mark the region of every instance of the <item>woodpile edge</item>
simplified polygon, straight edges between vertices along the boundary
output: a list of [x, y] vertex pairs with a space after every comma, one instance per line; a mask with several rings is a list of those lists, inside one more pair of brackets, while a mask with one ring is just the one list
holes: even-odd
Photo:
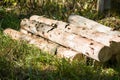
[[78, 15], [72, 15], [68, 18], [68, 22], [66, 22], [55, 20], [49, 19], [42, 16], [34, 15], [27, 19], [22, 19], [21, 23], [20, 24], [21, 28], [20, 31], [17, 31], [9, 28], [5, 30], [4, 29], [4, 33], [8, 35], [12, 38], [16, 40], [22, 40], [26, 41], [30, 44], [36, 45], [38, 48], [51, 54], [70, 59], [71, 60], [78, 59], [82, 57], [82, 55], [84, 55], [100, 62], [105, 62], [111, 59], [112, 56], [114, 56], [118, 59], [119, 54], [120, 50], [120, 32], [118, 31], [113, 31], [112, 28], [108, 27], [105, 26], [94, 21], [83, 17]]

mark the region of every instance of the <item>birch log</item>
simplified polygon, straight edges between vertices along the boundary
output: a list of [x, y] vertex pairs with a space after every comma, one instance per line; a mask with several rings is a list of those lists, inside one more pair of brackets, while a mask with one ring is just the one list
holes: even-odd
[[[120, 44], [120, 37], [117, 33], [113, 35], [107, 33], [103, 33], [107, 30], [107, 31], [111, 31], [110, 30], [111, 28], [105, 26], [97, 23], [98, 22], [91, 21], [92, 23], [88, 26], [85, 27], [85, 26], [82, 22], [85, 21], [85, 23], [89, 21], [90, 20], [84, 19], [83, 20], [81, 23], [80, 20], [78, 23], [76, 19], [78, 18], [75, 19], [76, 22], [75, 23], [71, 22], [72, 24], [69, 24], [65, 22], [54, 20], [46, 18], [41, 16], [34, 15], [30, 17], [30, 20], [39, 21], [37, 22], [43, 23], [49, 25], [54, 25], [58, 26], [55, 28], [58, 28], [64, 31], [75, 34], [85, 37], [89, 39], [91, 39], [98, 42], [110, 47], [111, 47], [112, 50], [113, 48], [113, 53], [115, 54], [119, 52], [120, 52], [120, 46], [119, 48]], [[102, 29], [103, 27], [103, 30], [106, 30], [102, 32], [101, 30], [101, 32], [96, 30], [92, 30], [95, 29], [91, 27], [94, 25], [97, 29], [97, 25]], [[82, 26], [79, 26], [79, 22], [81, 25]], [[114, 31], [112, 31], [110, 32], [114, 33]], [[76, 25], [72, 25], [74, 24], [78, 24]], [[80, 19], [82, 19], [81, 17]], [[72, 20], [74, 20], [73, 18]]]
[[70, 15], [68, 19], [68, 22], [74, 24], [74, 25], [78, 25], [82, 27], [83, 27], [94, 30], [94, 31], [103, 32], [107, 34], [114, 35], [120, 35], [120, 32], [116, 31], [113, 31], [113, 29], [109, 27], [103, 25], [94, 21], [78, 15]]
[[[112, 28], [107, 27], [103, 25], [91, 20], [78, 15], [70, 15], [68, 19], [68, 22], [80, 27], [82, 27], [90, 29], [101, 32], [107, 33], [107, 32], [112, 30]], [[55, 24], [61, 24], [61, 22], [63, 26], [67, 25], [69, 23], [64, 23], [61, 21], [53, 20], [40, 16], [34, 15], [30, 17], [30, 20], [33, 20], [48, 24], [50, 25]]]
[[111, 48], [108, 47], [104, 45], [94, 41], [81, 36], [80, 36], [66, 32], [58, 28], [54, 27], [53, 27], [50, 25], [37, 22], [33, 20], [32, 20], [25, 19], [21, 21], [21, 28], [26, 30], [36, 35], [38, 35], [50, 40], [59, 44], [65, 46], [74, 50], [85, 55], [94, 59], [98, 61], [104, 62], [110, 59], [112, 55]]
[[75, 60], [79, 58], [80, 59], [81, 58], [82, 60], [82, 54], [79, 53], [68, 48], [66, 48], [62, 46], [61, 46], [58, 44], [54, 43], [50, 41], [40, 37], [27, 35], [28, 34], [26, 33], [27, 31], [26, 32], [24, 31], [26, 34], [16, 31], [16, 30], [11, 29], [7, 28], [9, 29], [4, 30], [4, 33], [8, 35], [14, 39], [17, 40], [22, 40], [26, 41], [30, 44], [32, 44], [39, 48], [40, 49], [47, 52], [52, 54], [55, 55], [60, 56], [58, 57], [66, 58], [71, 60]]

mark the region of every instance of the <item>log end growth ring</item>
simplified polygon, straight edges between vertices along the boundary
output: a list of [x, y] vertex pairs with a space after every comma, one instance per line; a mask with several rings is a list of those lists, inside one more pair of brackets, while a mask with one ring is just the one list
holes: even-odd
[[111, 48], [110, 48], [106, 46], [100, 51], [100, 54], [98, 55], [99, 61], [104, 62], [108, 61], [108, 59], [109, 61], [112, 56], [112, 53]]

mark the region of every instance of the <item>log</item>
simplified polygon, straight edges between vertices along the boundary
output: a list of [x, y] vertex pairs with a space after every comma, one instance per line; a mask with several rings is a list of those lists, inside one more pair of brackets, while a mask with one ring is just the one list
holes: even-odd
[[30, 20], [38, 21], [38, 22], [47, 24], [53, 26], [57, 26], [58, 28], [62, 28], [63, 30], [64, 27], [70, 25], [68, 23], [61, 21], [50, 19], [42, 16], [34, 15], [30, 17]]
[[[113, 31], [112, 28], [105, 26], [94, 21], [83, 17], [78, 15], [71, 15], [71, 17], [70, 15], [68, 19], [69, 23], [80, 26], [87, 28], [93, 31], [94, 32], [98, 32], [96, 33], [101, 32], [103, 32], [101, 33], [105, 35], [103, 35], [99, 34], [101, 35], [101, 39], [103, 39], [101, 41], [97, 40], [99, 42], [105, 45], [110, 46], [111, 46], [115, 55], [116, 54], [119, 52], [120, 52], [120, 32], [118, 31]], [[98, 35], [94, 38], [99, 38], [97, 37]], [[105, 43], [108, 42], [108, 44]], [[109, 44], [110, 42], [110, 45]]]
[[112, 55], [111, 48], [109, 47], [94, 41], [81, 36], [75, 35], [77, 34], [72, 34], [64, 31], [60, 29], [47, 24], [37, 22], [33, 20], [23, 19], [21, 22], [21, 28], [26, 30], [36, 35], [38, 35], [50, 40], [64, 46], [72, 49], [89, 57], [94, 59], [98, 61], [105, 62], [110, 59]]
[[[82, 22], [80, 22], [79, 23], [83, 26], [76, 25], [77, 23], [76, 19], [75, 22], [76, 21], [74, 26], [73, 24], [75, 23], [71, 22], [72, 24], [69, 24], [65, 22], [54, 20], [46, 18], [41, 16], [34, 15], [30, 17], [30, 20], [39, 21], [37, 22], [43, 23], [49, 25], [54, 25], [58, 26], [55, 28], [58, 28], [64, 31], [75, 34], [85, 37], [89, 39], [91, 39], [95, 41], [105, 45], [111, 47], [111, 49], [113, 49], [114, 54], [118, 53], [120, 50], [120, 46], [119, 48], [120, 44], [120, 36], [118, 34], [114, 35], [109, 34], [105, 33], [103, 33], [107, 30], [110, 31], [110, 28], [105, 26], [93, 21], [92, 22], [90, 25], [90, 27], [88, 26], [89, 27], [84, 27], [86, 26], [82, 24], [84, 23], [82, 23], [84, 21], [87, 22], [90, 20], [87, 21], [87, 19], [83, 19], [83, 20]], [[95, 24], [96, 29], [97, 27], [96, 28], [97, 24], [99, 28], [99, 24], [101, 29], [103, 27], [105, 31], [103, 32], [100, 32], [96, 30], [91, 29], [93, 24], [94, 26]], [[114, 33], [114, 31], [111, 32]], [[83, 18], [79, 18], [81, 19]], [[73, 18], [72, 20], [74, 20]]]
[[70, 15], [68, 19], [68, 22], [73, 24], [76, 25], [90, 29], [95, 30], [93, 31], [103, 32], [107, 34], [114, 35], [120, 35], [120, 32], [116, 31], [113, 31], [113, 29], [109, 27], [103, 25], [99, 23], [84, 17], [77, 15]]
[[72, 61], [73, 60], [80, 59], [80, 57], [83, 58], [81, 56], [83, 55], [79, 53], [68, 48], [66, 48], [50, 41], [40, 37], [27, 35], [27, 33], [26, 32], [28, 31], [23, 30], [21, 31], [23, 31], [26, 33], [25, 34], [9, 28], [5, 30], [4, 29], [4, 33], [8, 35], [13, 39], [18, 40], [22, 40], [26, 41], [30, 44], [32, 44], [39, 48], [40, 49], [44, 51], [53, 54], [51, 55], [56, 55], [60, 57], [70, 59]]

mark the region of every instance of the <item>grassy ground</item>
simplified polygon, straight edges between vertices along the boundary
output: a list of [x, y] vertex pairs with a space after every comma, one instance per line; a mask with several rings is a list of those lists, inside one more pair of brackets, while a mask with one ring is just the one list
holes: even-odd
[[54, 56], [48, 54], [39, 50], [31, 45], [28, 45], [24, 42], [18, 42], [13, 40], [6, 36], [1, 33], [0, 36], [0, 72], [0, 76], [1, 80], [118, 80], [120, 79], [119, 74], [119, 70], [116, 70], [119, 68], [109, 68], [98, 65], [98, 66], [89, 65], [85, 65], [84, 62], [80, 61], [74, 61], [70, 63], [68, 60], [64, 59], [59, 59]]
[[[83, 4], [81, 8], [77, 6], [79, 4], [75, 3], [72, 7], [69, 5], [73, 3], [69, 2], [72, 0], [68, 1], [67, 6], [59, 4], [51, 3], [47, 3], [43, 5], [45, 6], [41, 8], [36, 7], [38, 8], [31, 7], [33, 8], [30, 12], [29, 9], [30, 7], [24, 8], [24, 5], [22, 9], [16, 9], [12, 11], [6, 11], [5, 9], [5, 5], [4, 7], [0, 7], [0, 79], [3, 80], [120, 80], [120, 71], [119, 67], [115, 66], [110, 67], [99, 63], [95, 65], [92, 64], [88, 65], [85, 64], [84, 60], [78, 61], [69, 62], [69, 60], [63, 59], [59, 59], [55, 57], [57, 56], [53, 56], [36, 48], [35, 46], [26, 44], [27, 43], [22, 41], [20, 42], [16, 41], [3, 34], [2, 32], [4, 29], [9, 27], [14, 29], [19, 30], [20, 27], [19, 24], [22, 18], [27, 17], [34, 14], [44, 15], [50, 18], [52, 18], [66, 21], [67, 17], [72, 13], [81, 15], [98, 21], [99, 22], [112, 27], [116, 27], [116, 25], [119, 26], [119, 20], [120, 16], [117, 13], [113, 14], [111, 12], [107, 13], [103, 13], [102, 15], [95, 13], [94, 6], [92, 10], [91, 10], [90, 4], [86, 3], [80, 3]], [[89, 3], [94, 4], [93, 2], [89, 2]], [[76, 0], [76, 2], [79, 2], [79, 0]], [[85, 4], [87, 5], [85, 6], [84, 6]], [[57, 10], [56, 8], [57, 6]]]

